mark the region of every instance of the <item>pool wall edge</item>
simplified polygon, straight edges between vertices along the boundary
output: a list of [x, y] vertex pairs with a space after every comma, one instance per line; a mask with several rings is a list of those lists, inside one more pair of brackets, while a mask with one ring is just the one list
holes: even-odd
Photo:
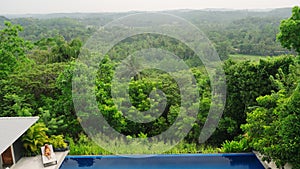
[[179, 156], [192, 157], [211, 156], [211, 157], [215, 156], [219, 157], [230, 156], [255, 156], [258, 158], [256, 154], [253, 152], [250, 152], [246, 153], [221, 153], [203, 154], [204, 153], [196, 154], [148, 154], [143, 154], [129, 155], [123, 154], [125, 155], [69, 155], [65, 157], [68, 158], [114, 158], [125, 157], [130, 158], [131, 156], [136, 158], [137, 157], [174, 157], [181, 157]]

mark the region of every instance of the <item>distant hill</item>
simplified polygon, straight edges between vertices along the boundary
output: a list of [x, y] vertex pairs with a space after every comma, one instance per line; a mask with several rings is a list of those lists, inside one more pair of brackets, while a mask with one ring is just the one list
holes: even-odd
[[[279, 27], [281, 20], [285, 19], [291, 16], [291, 8], [281, 8], [277, 9], [242, 10], [220, 9], [212, 9], [194, 10], [188, 9], [161, 11], [159, 12], [175, 15], [184, 18], [199, 28], [214, 44], [221, 55], [226, 56], [230, 54], [255, 55], [264, 56], [275, 56], [291, 52], [289, 50], [283, 49], [278, 41], [276, 41], [276, 35], [279, 31]], [[0, 18], [0, 26], [3, 25], [3, 20], [11, 19], [11, 23], [22, 25], [25, 30], [19, 34], [25, 38], [26, 40], [37, 41], [43, 38], [53, 37], [59, 35], [63, 36], [65, 40], [69, 41], [75, 38], [79, 38], [84, 42], [92, 35], [96, 32], [98, 28], [118, 18], [131, 14], [140, 13], [136, 11], [130, 11], [132, 12], [108, 13], [64, 13], [42, 14], [10, 15]]]
[[[185, 9], [177, 10], [159, 11], [161, 12], [175, 15], [186, 19], [202, 28], [201, 24], [202, 25], [209, 24], [228, 24], [233, 22], [239, 20], [251, 17], [268, 18], [276, 18], [277, 20], [281, 20], [287, 18], [291, 15], [291, 8], [277, 8], [279, 9], [255, 10], [243, 10], [221, 9], [211, 9], [195, 10]], [[84, 25], [93, 25], [102, 26], [109, 22], [113, 20], [127, 15], [137, 13], [141, 13], [136, 11], [129, 12], [123, 12], [115, 13], [111, 12], [103, 13], [64, 13], [42, 14], [35, 14], [13, 15], [6, 15], [7, 18], [14, 20], [18, 18], [30, 18], [43, 20], [46, 19], [67, 18], [71, 18], [79, 21]]]
[[[245, 17], [270, 17], [270, 16], [274, 17], [278, 17], [285, 18], [291, 15], [291, 8], [277, 8], [279, 9], [257, 10], [244, 10], [222, 9], [212, 9], [194, 10], [186, 9], [176, 10], [158, 11], [161, 12], [168, 13], [177, 15], [185, 18], [190, 16], [197, 17], [201, 19], [206, 19], [211, 18], [214, 20], [225, 20], [229, 21], [241, 19]], [[42, 19], [59, 18], [75, 18], [79, 19], [88, 18], [95, 18], [102, 17], [113, 18], [135, 13], [141, 13], [136, 11], [129, 12], [120, 12], [116, 13], [112, 12], [100, 13], [63, 13], [41, 14], [26, 14], [6, 15], [6, 17], [11, 18], [27, 18], [29, 17]]]
[[186, 12], [178, 10], [171, 11], [167, 11], [165, 12], [170, 13], [190, 20], [191, 22], [196, 23], [200, 21], [203, 22], [209, 22], [209, 23], [213, 22], [217, 22], [228, 23], [233, 21], [242, 19], [250, 17], [258, 17], [262, 18], [267, 17], [273, 17], [281, 19], [283, 19], [287, 18], [291, 16], [291, 8], [278, 8], [280, 9], [275, 9], [266, 11], [246, 10], [220, 10], [222, 11], [214, 10], [198, 10], [186, 11]]
[[3, 16], [0, 16], [0, 26], [3, 26], [4, 25], [4, 21], [9, 21], [9, 19]]
[[29, 18], [46, 19], [64, 18], [71, 18], [80, 19], [91, 18], [104, 17], [108, 17], [124, 15], [133, 13], [135, 12], [117, 13], [112, 13], [108, 12], [102, 13], [102, 12], [100, 13], [59, 13], [41, 14], [16, 14], [6, 15], [6, 17], [14, 19], [15, 18]]

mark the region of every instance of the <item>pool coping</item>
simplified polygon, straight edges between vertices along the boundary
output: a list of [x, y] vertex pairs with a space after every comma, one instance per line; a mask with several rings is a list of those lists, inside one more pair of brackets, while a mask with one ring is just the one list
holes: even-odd
[[182, 157], [180, 156], [189, 157], [202, 157], [204, 156], [209, 157], [218, 156], [216, 157], [231, 156], [255, 156], [258, 158], [253, 152], [248, 152], [250, 153], [210, 153], [204, 154], [206, 153], [192, 154], [131, 154], [113, 155], [69, 155], [64, 158], [110, 158], [131, 157], [169, 157]]

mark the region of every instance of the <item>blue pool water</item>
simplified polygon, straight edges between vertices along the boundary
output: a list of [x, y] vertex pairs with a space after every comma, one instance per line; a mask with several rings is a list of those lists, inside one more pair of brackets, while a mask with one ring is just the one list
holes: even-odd
[[243, 153], [241, 154], [193, 154], [171, 155], [159, 155], [151, 157], [143, 158], [132, 158], [116, 156], [67, 156], [64, 161], [60, 169], [199, 169], [261, 169], [265, 169], [255, 155], [250, 153]]

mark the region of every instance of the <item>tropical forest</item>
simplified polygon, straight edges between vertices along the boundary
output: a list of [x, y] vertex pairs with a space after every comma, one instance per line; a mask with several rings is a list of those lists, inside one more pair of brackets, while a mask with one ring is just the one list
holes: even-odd
[[[161, 12], [184, 19], [201, 30], [215, 50], [220, 59], [211, 61], [212, 65], [218, 65], [212, 70], [206, 69], [206, 65], [188, 45], [175, 38], [160, 34], [143, 33], [123, 39], [102, 56], [96, 51], [101, 49], [101, 44], [92, 52], [87, 44], [97, 44], [97, 40], [91, 37], [108, 24], [115, 20], [138, 12], [98, 13], [69, 13], [13, 15], [0, 16], [0, 117], [38, 116], [39, 120], [21, 137], [26, 152], [25, 157], [41, 153], [39, 148], [48, 142], [56, 147], [65, 148], [69, 143], [70, 155], [110, 155], [115, 153], [128, 154], [132, 152], [139, 154], [157, 153], [165, 144], [172, 144], [172, 138], [181, 138], [177, 144], [163, 153], [169, 154], [188, 153], [236, 153], [257, 151], [263, 155], [264, 160], [275, 161], [277, 166], [284, 166], [287, 162], [295, 168], [300, 168], [300, 7], [280, 8], [266, 11], [244, 10], [173, 10]], [[167, 53], [165, 57], [147, 56], [144, 60], [154, 60], [155, 64], [169, 70], [177, 69], [172, 73], [157, 69], [139, 69], [138, 51], [155, 48], [171, 52], [179, 59], [170, 59]], [[140, 138], [144, 144], [135, 143], [134, 148], [121, 146], [115, 151], [111, 151], [101, 146], [97, 140], [97, 135], [110, 141], [112, 145]], [[222, 103], [213, 102], [216, 95], [212, 90], [218, 90], [211, 78], [225, 81], [222, 85], [226, 91]], [[148, 140], [170, 129], [173, 133], [167, 140], [158, 140], [147, 152], [141, 145], [148, 145]], [[204, 141], [199, 140], [202, 130], [210, 119], [218, 122], [211, 135]], [[123, 135], [126, 139], [118, 138], [108, 134], [110, 130], [106, 125], [110, 126], [114, 131]], [[209, 116], [211, 108], [223, 110], [221, 116]], [[116, 89], [127, 89], [128, 99], [120, 97], [124, 91]], [[96, 66], [96, 71], [92, 73], [88, 72], [91, 66]], [[120, 76], [122, 83], [116, 83], [115, 76]], [[106, 120], [105, 124], [97, 118], [101, 115]], [[91, 57], [90, 62], [83, 62], [82, 58]], [[81, 76], [95, 73], [95, 78]], [[79, 87], [87, 84], [94, 84], [83, 89]], [[123, 70], [121, 65], [126, 65], [129, 70]], [[92, 103], [91, 94], [96, 101], [96, 105]], [[188, 93], [187, 98], [180, 97], [184, 93]], [[187, 69], [181, 67], [180, 63], [187, 65]], [[187, 133], [179, 132], [188, 127]], [[186, 81], [195, 81], [192, 85]], [[195, 116], [190, 115], [196, 109]], [[152, 113], [144, 113], [151, 109]], [[226, 76], [220, 76], [221, 71]], [[162, 103], [164, 109], [159, 109]], [[165, 142], [161, 146], [160, 141]], [[169, 29], [167, 24], [164, 28]]]

